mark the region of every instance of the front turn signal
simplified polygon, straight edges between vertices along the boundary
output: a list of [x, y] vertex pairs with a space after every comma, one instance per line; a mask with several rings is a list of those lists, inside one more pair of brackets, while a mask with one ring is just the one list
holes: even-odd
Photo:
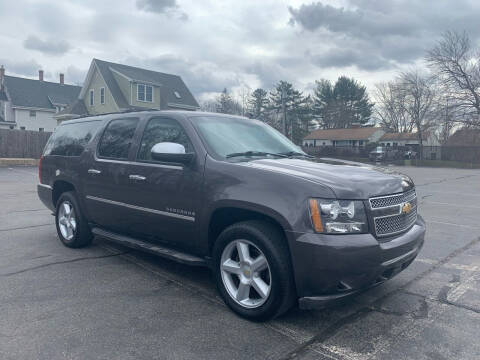
[[316, 199], [311, 199], [309, 200], [310, 212], [313, 226], [315, 231], [319, 233], [323, 232], [324, 230], [321, 218], [321, 216], [318, 203]]

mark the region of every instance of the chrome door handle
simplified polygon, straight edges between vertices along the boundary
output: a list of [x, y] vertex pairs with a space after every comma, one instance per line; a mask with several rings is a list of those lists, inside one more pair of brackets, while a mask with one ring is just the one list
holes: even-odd
[[129, 179], [133, 180], [137, 180], [142, 181], [146, 180], [146, 177], [139, 175], [129, 175]]
[[99, 170], [93, 169], [89, 169], [88, 172], [90, 174], [101, 174], [101, 171]]

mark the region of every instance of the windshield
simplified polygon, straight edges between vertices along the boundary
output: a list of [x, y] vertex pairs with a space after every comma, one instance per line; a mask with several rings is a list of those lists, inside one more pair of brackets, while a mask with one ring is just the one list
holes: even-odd
[[191, 121], [194, 123], [207, 145], [217, 156], [226, 158], [227, 155], [245, 153], [251, 153], [245, 156], [262, 156], [262, 152], [264, 157], [273, 154], [282, 154], [297, 153], [304, 155], [303, 151], [275, 129], [257, 120], [236, 119], [228, 117], [212, 116], [206, 117], [196, 117]]

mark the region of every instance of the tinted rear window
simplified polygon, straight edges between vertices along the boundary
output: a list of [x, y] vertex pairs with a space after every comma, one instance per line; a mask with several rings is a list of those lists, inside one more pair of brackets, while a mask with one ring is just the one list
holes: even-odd
[[120, 159], [124, 160], [128, 158], [129, 151], [138, 122], [138, 118], [128, 118], [124, 119], [117, 119], [110, 122], [104, 132], [100, 141], [98, 149], [98, 155], [105, 158]]
[[44, 155], [75, 156], [79, 156], [84, 150], [86, 146], [94, 136], [101, 122], [99, 121], [88, 121], [62, 125], [57, 127], [47, 144], [44, 151]]

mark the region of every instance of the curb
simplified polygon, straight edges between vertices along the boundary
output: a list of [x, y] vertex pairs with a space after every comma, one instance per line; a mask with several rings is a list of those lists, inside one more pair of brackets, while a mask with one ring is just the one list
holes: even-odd
[[0, 158], [0, 166], [38, 166], [39, 159], [26, 158]]

